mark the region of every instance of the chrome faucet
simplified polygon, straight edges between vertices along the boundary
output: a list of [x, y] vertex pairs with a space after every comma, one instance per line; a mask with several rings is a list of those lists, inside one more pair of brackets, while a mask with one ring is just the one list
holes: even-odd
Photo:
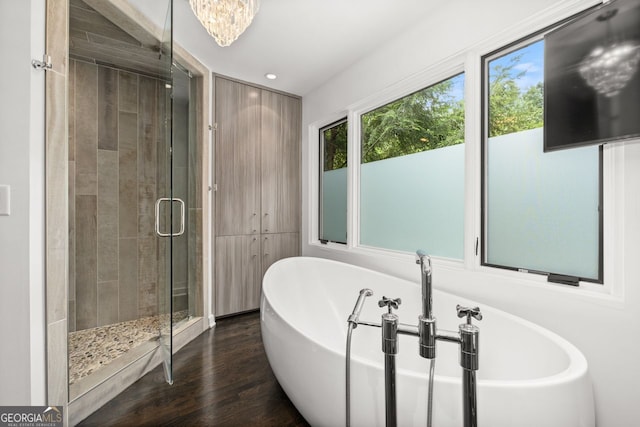
[[433, 317], [432, 310], [432, 276], [431, 257], [423, 250], [420, 249], [416, 251], [416, 264], [419, 264], [421, 269], [422, 295], [422, 317], [429, 318]]
[[395, 299], [384, 297], [378, 302], [379, 307], [386, 307], [388, 312], [383, 314], [380, 323], [359, 320], [359, 315], [366, 297], [373, 295], [371, 289], [362, 289], [352, 313], [348, 319], [346, 362], [346, 426], [350, 427], [350, 361], [351, 331], [360, 325], [382, 328], [382, 350], [385, 356], [385, 397], [386, 427], [393, 427], [397, 426], [396, 389], [396, 369], [395, 358], [398, 351], [398, 334], [419, 337], [419, 355], [430, 360], [429, 391], [428, 395], [427, 426], [431, 427], [434, 367], [437, 340], [454, 343], [460, 346], [459, 362], [462, 369], [463, 413], [463, 427], [477, 427], [476, 372], [479, 366], [478, 348], [479, 340], [479, 330], [472, 322], [472, 318], [483, 320], [479, 307], [456, 307], [458, 318], [466, 317], [466, 322], [459, 325], [457, 332], [447, 331], [438, 331], [436, 327], [436, 319], [433, 315], [432, 286], [432, 270], [431, 257], [420, 249], [416, 253], [416, 262], [421, 268], [422, 294], [422, 312], [419, 316], [418, 327], [400, 323], [398, 315], [391, 311], [397, 309], [401, 302], [400, 298]]
[[392, 299], [384, 296], [378, 303], [379, 307], [387, 307], [388, 312], [383, 314], [381, 319], [382, 335], [382, 351], [385, 356], [385, 427], [397, 427], [397, 404], [396, 381], [396, 355], [398, 352], [398, 334], [399, 318], [391, 309], [397, 309], [401, 303], [401, 298]]
[[422, 313], [419, 317], [418, 325], [419, 335], [419, 353], [422, 358], [433, 359], [436, 357], [436, 339], [437, 333], [436, 324], [436, 320], [433, 315], [432, 288], [432, 274], [431, 257], [422, 250], [417, 250], [416, 255], [416, 264], [420, 265], [421, 272], [422, 292]]
[[433, 378], [433, 361], [436, 356], [436, 339], [460, 344], [460, 354], [459, 361], [463, 371], [463, 426], [468, 427], [477, 427], [476, 372], [479, 366], [478, 355], [479, 329], [472, 323], [471, 319], [482, 320], [482, 315], [478, 307], [464, 307], [457, 305], [456, 309], [458, 317], [466, 317], [466, 323], [459, 325], [459, 329], [457, 334], [447, 331], [438, 332], [436, 325], [436, 319], [433, 315], [432, 288], [432, 269], [430, 257], [422, 250], [417, 250], [416, 255], [416, 263], [421, 265], [422, 297], [423, 306], [418, 325], [419, 347], [420, 357], [432, 360], [429, 389], [429, 396], [428, 425], [431, 426], [431, 402]]
[[466, 323], [459, 324], [460, 354], [459, 362], [462, 369], [463, 417], [464, 426], [477, 427], [477, 403], [476, 380], [476, 372], [479, 367], [479, 328], [473, 324], [471, 319], [482, 320], [482, 316], [479, 307], [464, 307], [457, 305], [456, 310], [459, 318], [466, 317]]

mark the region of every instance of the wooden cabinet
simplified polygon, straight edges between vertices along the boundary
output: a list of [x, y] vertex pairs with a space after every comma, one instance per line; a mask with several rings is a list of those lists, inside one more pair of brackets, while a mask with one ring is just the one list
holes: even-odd
[[[300, 138], [300, 103], [299, 99], [263, 90], [262, 95], [262, 104], [261, 185], [261, 208], [262, 212], [261, 233], [299, 232], [300, 227]], [[293, 127], [294, 122], [299, 125]]]
[[262, 274], [261, 268], [260, 243], [258, 236], [244, 235], [235, 236], [219, 236], [215, 238], [216, 250], [215, 268], [216, 286], [216, 296], [215, 311], [217, 317], [243, 311], [260, 306], [260, 286]]
[[217, 188], [215, 195], [215, 297], [216, 317], [255, 309], [259, 307], [262, 276], [268, 267], [279, 259], [300, 254], [300, 175], [301, 107], [299, 98], [255, 87], [216, 76], [215, 83], [215, 181]]
[[275, 234], [263, 234], [261, 243], [262, 263], [262, 276], [273, 263], [281, 259], [289, 257], [300, 255], [300, 237], [299, 233], [277, 233]]
[[260, 157], [261, 113], [260, 98], [261, 90], [225, 79], [217, 78], [215, 82], [215, 109], [217, 129], [215, 135], [215, 173], [217, 188], [215, 195], [216, 201], [216, 235], [221, 236], [251, 234], [259, 232], [260, 226]]

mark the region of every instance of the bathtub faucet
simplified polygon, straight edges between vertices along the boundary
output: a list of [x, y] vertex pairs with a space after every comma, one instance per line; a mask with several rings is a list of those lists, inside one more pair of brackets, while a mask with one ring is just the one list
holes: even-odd
[[432, 306], [432, 269], [430, 257], [424, 250], [420, 249], [416, 251], [416, 264], [419, 264], [421, 268], [422, 300], [422, 317], [429, 318], [433, 317]]
[[461, 318], [466, 316], [466, 323], [459, 325], [460, 343], [461, 348], [460, 357], [460, 365], [465, 370], [474, 371], [478, 370], [478, 344], [479, 328], [473, 324], [471, 319], [482, 320], [482, 314], [480, 311], [479, 307], [463, 307], [457, 304], [456, 309], [458, 317]]
[[393, 299], [383, 296], [378, 303], [379, 307], [387, 307], [389, 312], [382, 314], [381, 324], [382, 330], [382, 350], [384, 354], [385, 366], [385, 411], [386, 427], [397, 427], [397, 404], [396, 381], [396, 362], [395, 358], [398, 351], [398, 334], [399, 318], [391, 309], [397, 309], [401, 303], [401, 298]]
[[419, 333], [419, 353], [422, 358], [433, 359], [436, 357], [436, 338], [437, 334], [436, 325], [436, 320], [433, 315], [432, 302], [432, 274], [431, 257], [422, 250], [416, 250], [416, 264], [420, 264], [421, 273], [422, 295], [422, 313], [419, 317], [418, 327]]
[[428, 420], [427, 425], [431, 426], [434, 367], [434, 361], [436, 357], [436, 340], [460, 344], [460, 356], [459, 360], [463, 375], [463, 426], [468, 427], [477, 427], [476, 371], [478, 370], [478, 353], [479, 331], [478, 327], [472, 324], [472, 318], [483, 320], [479, 307], [464, 307], [457, 305], [456, 309], [458, 317], [466, 317], [466, 323], [460, 324], [457, 333], [446, 331], [438, 331], [436, 325], [436, 319], [433, 315], [432, 304], [432, 269], [430, 257], [423, 250], [417, 250], [416, 255], [416, 262], [421, 268], [422, 294], [423, 309], [418, 322], [419, 352], [420, 356], [431, 360], [429, 380]]
[[478, 360], [479, 328], [473, 324], [471, 319], [482, 320], [482, 315], [478, 307], [463, 307], [457, 304], [456, 309], [459, 318], [466, 317], [466, 323], [459, 324], [460, 356], [459, 362], [462, 368], [463, 406], [463, 418], [464, 426], [477, 427], [477, 405], [476, 382], [476, 372], [479, 366]]
[[357, 301], [351, 314], [348, 318], [348, 323], [354, 330], [358, 326], [358, 322], [360, 314], [364, 304], [365, 298], [373, 295], [373, 291], [369, 288], [365, 288], [360, 291]]

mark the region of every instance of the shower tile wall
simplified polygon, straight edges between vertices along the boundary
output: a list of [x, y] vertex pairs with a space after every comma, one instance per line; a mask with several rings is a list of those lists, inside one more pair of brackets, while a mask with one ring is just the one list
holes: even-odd
[[158, 261], [158, 242], [154, 232], [154, 205], [160, 187], [157, 146], [164, 143], [164, 134], [160, 129], [164, 103], [158, 98], [164, 94], [164, 83], [149, 77], [75, 60], [70, 60], [69, 85], [69, 278], [69, 331], [80, 330], [158, 314], [158, 271], [163, 271]]

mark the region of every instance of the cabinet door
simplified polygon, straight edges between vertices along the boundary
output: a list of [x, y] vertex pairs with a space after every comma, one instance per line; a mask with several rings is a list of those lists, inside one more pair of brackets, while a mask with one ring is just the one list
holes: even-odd
[[261, 233], [299, 232], [300, 222], [300, 131], [301, 123], [300, 100], [292, 97], [264, 90], [262, 90], [262, 142], [261, 146], [262, 168], [261, 174], [262, 210]]
[[215, 285], [216, 296], [215, 303], [215, 317], [259, 308], [261, 284], [260, 254], [260, 242], [257, 236], [246, 235], [242, 236], [225, 236], [216, 238], [215, 271], [216, 278]]
[[220, 78], [215, 79], [215, 110], [217, 129], [215, 136], [216, 203], [216, 236], [259, 233], [260, 221], [260, 132], [261, 109], [260, 102], [261, 90], [250, 86]]
[[300, 254], [300, 233], [277, 233], [275, 234], [262, 234], [262, 253], [263, 257], [262, 262], [262, 276], [272, 264], [277, 261], [284, 258], [296, 256]]

